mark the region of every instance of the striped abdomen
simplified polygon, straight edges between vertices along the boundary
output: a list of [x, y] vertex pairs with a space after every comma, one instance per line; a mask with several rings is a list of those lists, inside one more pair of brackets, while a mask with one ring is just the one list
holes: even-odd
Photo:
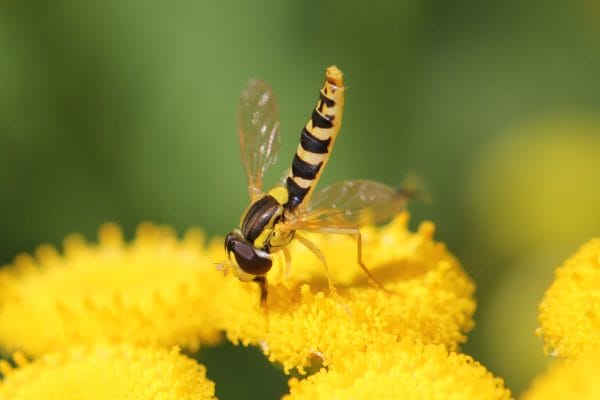
[[291, 211], [308, 200], [327, 162], [335, 140], [341, 126], [344, 102], [343, 73], [334, 65], [326, 69], [326, 79], [324, 85], [320, 91], [319, 99], [311, 117], [301, 132], [300, 142], [293, 160], [291, 169], [285, 183], [289, 193], [289, 200], [285, 207]]

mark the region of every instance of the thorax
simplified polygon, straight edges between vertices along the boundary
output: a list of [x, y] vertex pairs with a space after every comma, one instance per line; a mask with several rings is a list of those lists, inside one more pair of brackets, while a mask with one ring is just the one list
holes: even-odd
[[293, 238], [294, 234], [293, 230], [285, 229], [285, 224], [286, 212], [285, 205], [288, 200], [288, 191], [284, 186], [279, 186], [262, 195], [251, 204], [243, 215], [240, 224], [242, 234], [255, 248], [268, 251], [273, 247], [279, 247], [287, 245]]

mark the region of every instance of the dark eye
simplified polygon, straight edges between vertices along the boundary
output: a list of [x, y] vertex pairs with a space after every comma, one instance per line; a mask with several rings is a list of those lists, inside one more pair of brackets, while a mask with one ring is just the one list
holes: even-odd
[[254, 275], [262, 275], [268, 272], [272, 266], [272, 260], [269, 258], [258, 254], [256, 249], [249, 243], [245, 241], [228, 235], [225, 245], [228, 251], [233, 253], [239, 267], [246, 273]]

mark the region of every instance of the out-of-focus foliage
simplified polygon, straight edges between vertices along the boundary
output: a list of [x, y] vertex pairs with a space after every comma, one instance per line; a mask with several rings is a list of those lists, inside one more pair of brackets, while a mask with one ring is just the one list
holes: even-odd
[[[222, 234], [234, 227], [248, 200], [235, 134], [235, 107], [239, 92], [248, 78], [257, 77], [270, 81], [279, 96], [283, 139], [280, 161], [268, 178], [273, 183], [289, 165], [301, 129], [315, 101], [325, 66], [335, 63], [345, 72], [348, 87], [344, 125], [323, 182], [361, 177], [399, 184], [407, 171], [415, 171], [429, 184], [434, 203], [412, 205], [414, 223], [426, 217], [436, 222], [439, 239], [447, 243], [477, 282], [480, 326], [470, 335], [466, 350], [501, 377], [516, 394], [542, 366], [519, 361], [524, 347], [541, 352], [541, 343], [534, 338], [535, 311], [520, 304], [538, 304], [553, 268], [598, 228], [598, 197], [600, 157], [596, 157], [600, 131], [600, 10], [594, 1], [517, 1], [391, 2], [301, 1], [147, 2], [112, 0], [92, 3], [21, 1], [0, 4], [0, 265], [41, 242], [58, 243], [66, 233], [77, 231], [92, 235], [103, 221], [116, 220], [130, 233], [142, 219], [168, 223], [180, 229], [199, 224], [213, 234]], [[224, 373], [216, 389], [237, 379]], [[517, 303], [507, 290], [527, 299]], [[253, 392], [242, 388], [234, 399]], [[508, 325], [514, 334], [499, 335]]]

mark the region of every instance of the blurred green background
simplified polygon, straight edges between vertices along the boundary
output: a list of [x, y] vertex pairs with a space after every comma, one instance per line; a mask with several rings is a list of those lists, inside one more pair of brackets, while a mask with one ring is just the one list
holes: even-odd
[[[323, 185], [341, 179], [369, 178], [397, 185], [410, 170], [426, 180], [435, 202], [411, 206], [413, 226], [425, 218], [437, 224], [437, 238], [447, 243], [477, 283], [477, 325], [463, 349], [504, 379], [517, 395], [544, 366], [541, 341], [535, 337], [537, 306], [556, 266], [600, 228], [600, 5], [596, 0], [454, 1], [297, 1], [147, 2], [128, 0], [83, 3], [59, 1], [3, 1], [0, 11], [0, 265], [43, 242], [59, 244], [66, 234], [80, 231], [92, 240], [101, 222], [117, 221], [131, 234], [138, 223], [147, 220], [170, 224], [180, 231], [197, 224], [213, 235], [222, 235], [235, 226], [248, 198], [236, 140], [235, 108], [239, 91], [250, 77], [268, 80], [279, 96], [283, 140], [280, 161], [269, 178], [273, 183], [289, 165], [302, 127], [312, 110], [326, 65], [337, 64], [345, 72], [348, 89], [343, 130], [323, 179]], [[285, 377], [254, 350], [226, 346], [201, 353], [221, 399], [275, 398], [286, 390]]]

